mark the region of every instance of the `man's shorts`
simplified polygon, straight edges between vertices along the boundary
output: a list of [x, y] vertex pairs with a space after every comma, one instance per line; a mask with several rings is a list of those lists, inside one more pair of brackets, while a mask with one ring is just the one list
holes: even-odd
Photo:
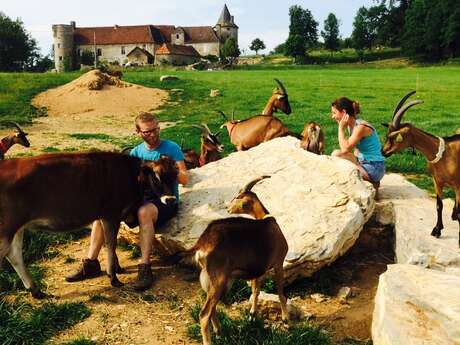
[[[163, 204], [159, 198], [155, 198], [153, 199], [148, 199], [144, 200], [144, 202], [142, 206], [150, 203], [155, 205], [158, 210], [158, 216], [157, 220], [155, 224], [158, 228], [164, 224], [169, 220], [173, 218], [177, 214], [178, 210], [178, 204], [176, 203], [169, 205]], [[135, 227], [139, 226], [138, 218], [137, 215], [137, 211], [131, 214], [124, 222], [131, 228], [135, 228]]]
[[383, 177], [385, 173], [385, 166], [384, 161], [369, 161], [364, 160], [360, 161], [360, 163], [363, 168], [367, 173], [372, 181], [372, 182], [376, 182], [380, 181]]

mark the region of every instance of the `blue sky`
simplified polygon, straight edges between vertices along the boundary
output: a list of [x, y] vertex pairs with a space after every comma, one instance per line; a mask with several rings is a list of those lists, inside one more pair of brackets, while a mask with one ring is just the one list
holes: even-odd
[[267, 0], [261, 1], [237, 0], [218, 1], [212, 0], [168, 0], [164, 1], [154, 0], [109, 0], [80, 0], [76, 2], [51, 0], [29, 1], [22, 0], [8, 1], [4, 0], [1, 6], [0, 10], [12, 19], [21, 18], [26, 28], [37, 41], [43, 53], [48, 54], [51, 48], [52, 40], [51, 24], [67, 24], [72, 20], [76, 21], [77, 26], [110, 26], [115, 25], [166, 24], [180, 26], [198, 26], [205, 25], [214, 26], [225, 2], [230, 12], [235, 18], [235, 22], [239, 27], [239, 45], [243, 53], [250, 54], [248, 47], [251, 41], [257, 37], [263, 40], [268, 48], [261, 53], [267, 53], [277, 45], [285, 41], [288, 35], [289, 17], [288, 12], [291, 5], [299, 5], [311, 11], [321, 30], [325, 19], [330, 12], [334, 13], [340, 21], [340, 32], [342, 37], [347, 37], [351, 34], [353, 19], [358, 8], [362, 6], [368, 7], [377, 4], [372, 0], [314, 0], [292, 1]]

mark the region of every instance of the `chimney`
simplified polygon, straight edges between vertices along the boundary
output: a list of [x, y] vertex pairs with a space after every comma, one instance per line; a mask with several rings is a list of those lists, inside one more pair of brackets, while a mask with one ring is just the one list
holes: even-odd
[[114, 28], [115, 30], [119, 28], [120, 27], [116, 24], [115, 23]]
[[74, 21], [70, 21], [70, 24], [73, 29], [75, 29], [76, 25], [76, 22]]
[[232, 14], [231, 19], [231, 23], [234, 24], [234, 17]]

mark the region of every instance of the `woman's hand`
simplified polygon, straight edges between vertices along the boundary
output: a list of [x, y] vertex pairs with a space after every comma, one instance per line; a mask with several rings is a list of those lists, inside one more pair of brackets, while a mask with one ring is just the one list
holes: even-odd
[[348, 114], [344, 114], [342, 118], [339, 123], [339, 128], [343, 130], [346, 128], [347, 128], [348, 124], [349, 116]]

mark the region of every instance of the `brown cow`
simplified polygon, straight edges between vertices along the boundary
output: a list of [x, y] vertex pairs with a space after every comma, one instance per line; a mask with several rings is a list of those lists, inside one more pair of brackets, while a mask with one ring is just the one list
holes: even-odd
[[78, 229], [98, 219], [102, 220], [108, 255], [108, 275], [112, 285], [117, 287], [123, 285], [116, 276], [115, 269], [118, 265], [118, 260], [115, 252], [116, 238], [120, 222], [137, 209], [141, 202], [145, 184], [148, 184], [156, 195], [167, 194], [172, 195], [172, 191], [166, 191], [159, 187], [166, 184], [170, 186], [177, 178], [177, 171], [173, 160], [164, 157], [154, 162], [143, 162], [137, 158], [119, 153], [99, 152], [95, 153], [74, 153], [50, 154], [27, 158], [0, 161], [0, 262], [6, 256], [27, 288], [36, 299], [44, 296], [25, 268], [22, 255], [22, 247], [24, 227], [28, 226], [39, 225], [53, 231], [64, 232]]

